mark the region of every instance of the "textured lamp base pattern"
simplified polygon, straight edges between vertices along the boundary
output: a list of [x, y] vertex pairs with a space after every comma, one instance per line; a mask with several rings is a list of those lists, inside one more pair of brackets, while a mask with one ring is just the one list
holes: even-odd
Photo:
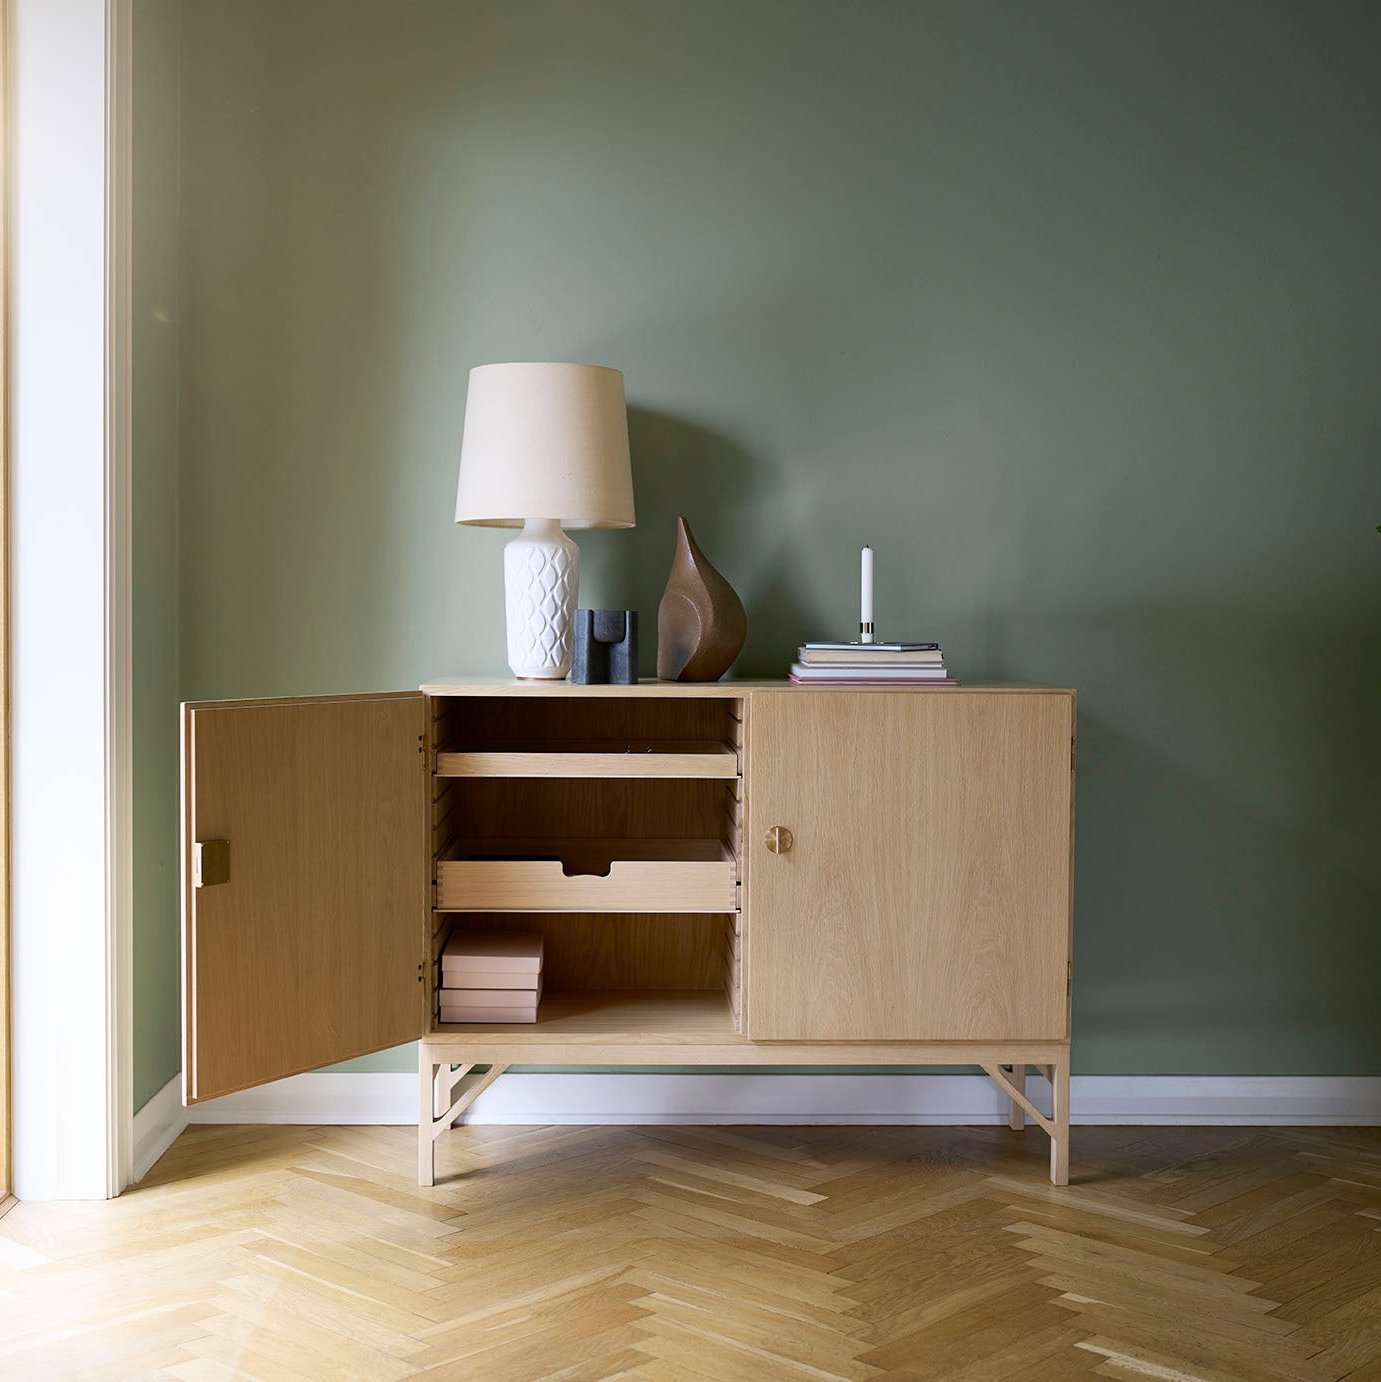
[[554, 520], [528, 520], [521, 533], [506, 545], [504, 553], [508, 661], [516, 678], [564, 679], [571, 664], [571, 631], [578, 581], [579, 549]]

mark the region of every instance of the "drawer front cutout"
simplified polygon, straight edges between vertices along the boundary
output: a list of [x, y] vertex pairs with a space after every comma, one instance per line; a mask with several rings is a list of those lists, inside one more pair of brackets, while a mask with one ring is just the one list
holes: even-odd
[[437, 910], [491, 912], [516, 911], [735, 912], [738, 907], [737, 864], [731, 847], [719, 840], [605, 840], [563, 841], [474, 841], [453, 847], [437, 865], [435, 906]]

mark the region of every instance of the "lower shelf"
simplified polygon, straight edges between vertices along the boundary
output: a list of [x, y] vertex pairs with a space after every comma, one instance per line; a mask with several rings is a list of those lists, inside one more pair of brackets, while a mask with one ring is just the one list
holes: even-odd
[[708, 1041], [741, 1042], [734, 1032], [732, 1015], [723, 992], [716, 990], [670, 991], [561, 992], [543, 995], [535, 1024], [437, 1024], [433, 1035], [502, 1038], [506, 1044], [518, 1046], [571, 1038], [628, 1041], [632, 1043], [698, 1044]]
[[735, 1033], [730, 1009], [722, 990], [560, 991], [543, 996], [535, 1024], [438, 1024], [423, 1039], [423, 1060], [441, 1062], [586, 1065], [785, 1065], [821, 1067], [871, 1065], [976, 1065], [983, 1062], [1048, 1064], [1068, 1058], [1068, 1042], [1023, 1040], [982, 1042], [892, 1040], [828, 1041], [754, 1041]]

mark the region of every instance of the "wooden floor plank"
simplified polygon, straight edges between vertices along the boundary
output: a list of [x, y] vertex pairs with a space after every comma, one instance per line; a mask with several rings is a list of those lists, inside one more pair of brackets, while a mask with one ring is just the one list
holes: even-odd
[[1029, 1129], [876, 1127], [462, 1128], [439, 1141], [437, 1186], [417, 1188], [412, 1129], [203, 1127], [185, 1132], [141, 1185], [113, 1203], [17, 1204], [0, 1225], [0, 1375], [9, 1378], [354, 1378], [396, 1382], [409, 1377], [715, 1379], [1017, 1378], [1032, 1382], [1096, 1376], [1169, 1382], [1330, 1382], [1381, 1377], [1381, 1134], [1372, 1129], [1080, 1128], [1071, 1187], [1051, 1188], [1039, 1140]]

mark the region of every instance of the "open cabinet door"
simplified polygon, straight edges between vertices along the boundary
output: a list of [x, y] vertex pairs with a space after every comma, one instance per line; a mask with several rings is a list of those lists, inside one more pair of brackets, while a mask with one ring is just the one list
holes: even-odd
[[423, 1030], [427, 923], [429, 910], [426, 824], [425, 696], [411, 694], [199, 703], [183, 707], [183, 790], [184, 1100], [189, 1104], [418, 1038]]

